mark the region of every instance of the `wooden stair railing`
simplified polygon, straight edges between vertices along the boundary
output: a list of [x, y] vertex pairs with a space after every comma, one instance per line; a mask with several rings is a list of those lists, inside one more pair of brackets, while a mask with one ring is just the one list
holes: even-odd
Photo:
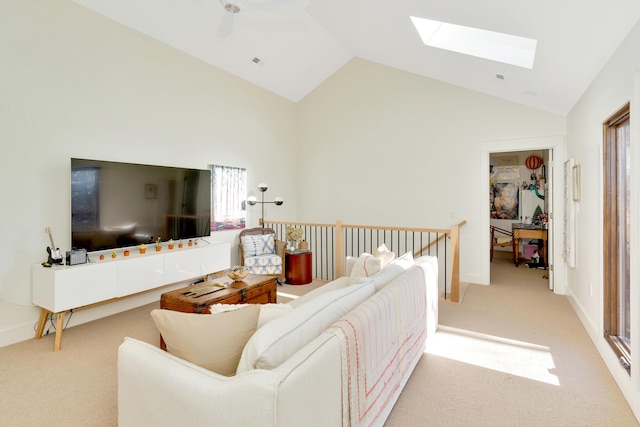
[[[460, 228], [467, 223], [463, 221], [447, 229], [438, 229], [374, 226], [343, 224], [340, 220], [333, 224], [308, 223], [265, 220], [264, 224], [274, 229], [279, 239], [284, 240], [286, 226], [303, 227], [305, 239], [309, 242], [310, 248], [314, 253], [314, 278], [331, 280], [344, 274], [346, 256], [357, 256], [363, 252], [371, 253], [381, 243], [386, 243], [390, 250], [400, 254], [411, 251], [415, 257], [423, 255], [435, 255], [442, 260], [444, 283], [444, 296], [454, 302], [460, 302]], [[450, 295], [446, 292], [450, 286]]]

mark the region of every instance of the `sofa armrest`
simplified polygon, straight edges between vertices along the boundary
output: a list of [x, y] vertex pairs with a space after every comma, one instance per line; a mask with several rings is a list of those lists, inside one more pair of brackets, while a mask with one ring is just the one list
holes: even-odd
[[147, 343], [126, 337], [118, 352], [118, 425], [122, 427], [147, 425], [162, 426], [191, 425], [241, 426], [271, 426], [274, 419], [274, 406], [275, 386], [272, 376], [265, 371], [255, 371], [233, 377], [226, 377], [199, 367]]
[[[279, 366], [272, 370], [253, 370], [230, 377], [223, 376], [197, 366], [147, 343], [126, 337], [118, 352], [118, 425], [122, 427], [146, 425], [162, 426], [191, 425], [214, 425], [220, 427], [272, 427], [296, 425], [314, 426], [341, 425], [342, 416], [342, 386], [340, 344], [334, 334], [324, 333], [317, 337]], [[318, 404], [318, 396], [322, 396], [322, 404]]]

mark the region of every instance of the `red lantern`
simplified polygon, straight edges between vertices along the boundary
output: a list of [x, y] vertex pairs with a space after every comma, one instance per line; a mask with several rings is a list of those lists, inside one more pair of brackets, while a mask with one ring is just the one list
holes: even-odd
[[543, 159], [537, 156], [530, 156], [525, 160], [525, 164], [527, 168], [533, 172], [539, 168], [543, 163]]
[[543, 164], [543, 159], [537, 156], [529, 156], [525, 161], [525, 165], [531, 172], [531, 180], [535, 181], [536, 179], [535, 171]]

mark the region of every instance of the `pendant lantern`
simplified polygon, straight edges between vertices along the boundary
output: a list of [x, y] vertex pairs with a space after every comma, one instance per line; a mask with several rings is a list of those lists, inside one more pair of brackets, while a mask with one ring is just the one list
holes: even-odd
[[534, 180], [536, 179], [535, 175], [535, 171], [542, 166], [543, 162], [543, 159], [537, 156], [529, 156], [525, 161], [525, 165], [531, 172], [531, 179]]

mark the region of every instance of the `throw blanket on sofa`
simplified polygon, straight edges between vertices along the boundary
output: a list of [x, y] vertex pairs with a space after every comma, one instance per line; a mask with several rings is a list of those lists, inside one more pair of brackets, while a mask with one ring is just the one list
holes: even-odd
[[343, 426], [366, 426], [383, 424], [412, 371], [424, 351], [427, 334], [427, 297], [425, 272], [421, 266], [414, 266], [405, 275], [386, 286], [342, 318], [331, 327], [341, 343], [343, 360]]

